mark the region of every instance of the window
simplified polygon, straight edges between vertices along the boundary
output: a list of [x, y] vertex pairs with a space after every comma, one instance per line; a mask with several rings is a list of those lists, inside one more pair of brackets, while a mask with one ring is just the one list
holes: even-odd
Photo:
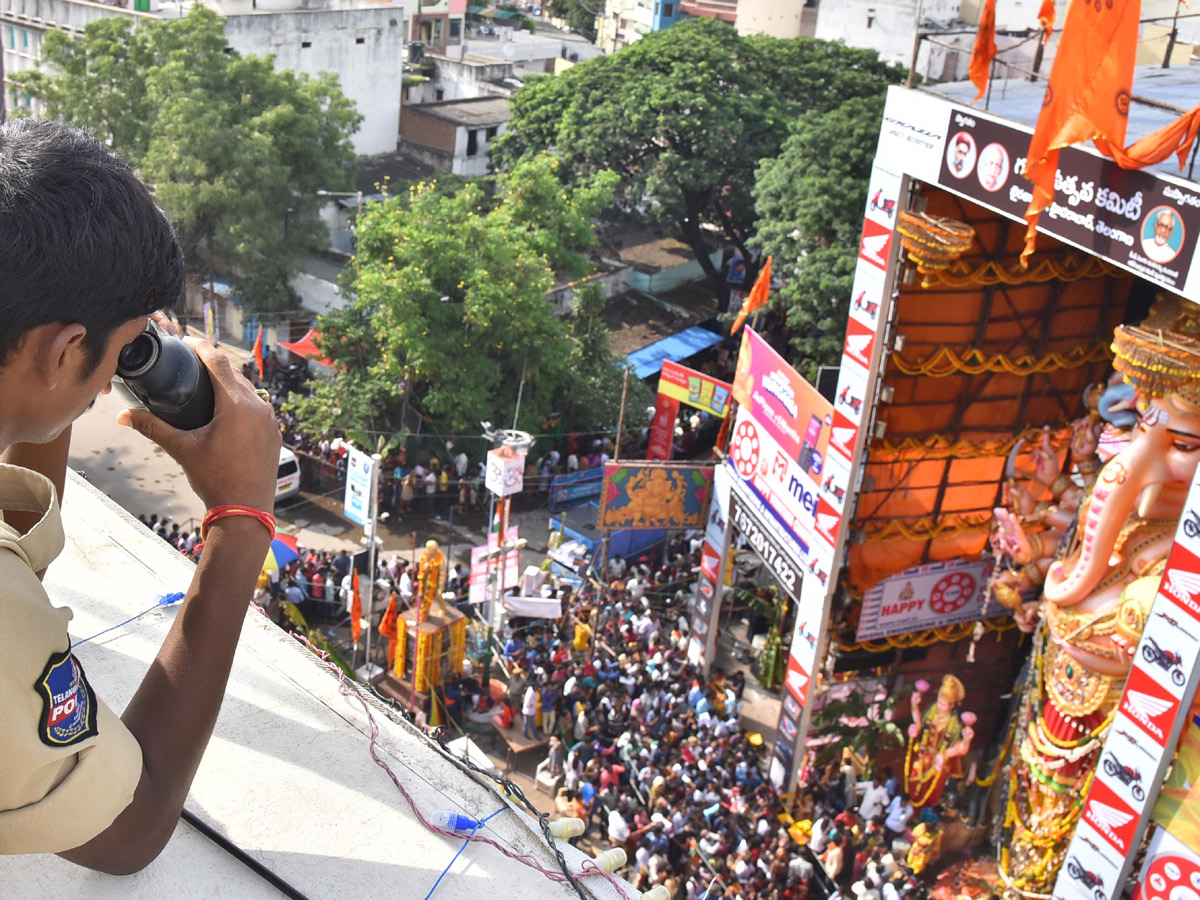
[[435, 100], [438, 102], [443, 101], [445, 92], [444, 89], [438, 88], [435, 92]]
[[486, 138], [488, 142], [489, 142], [496, 138], [498, 131], [498, 126], [494, 126], [487, 129], [486, 134]]
[[15, 27], [9, 25], [8, 31], [9, 43], [9, 47], [15, 49], [16, 45], [16, 34]]
[[365, 44], [365, 38], [363, 37], [358, 37], [354, 40], [357, 45], [361, 45]]
[[478, 155], [478, 130], [469, 130], [467, 134], [467, 139], [466, 156], [471, 157]]
[[462, 28], [463, 24], [461, 19], [452, 19], [449, 24], [449, 39], [451, 43], [457, 44], [461, 42], [462, 36]]
[[22, 29], [22, 44], [24, 48], [29, 48], [29, 33], [27, 29]]
[[662, 15], [666, 18], [671, 18], [674, 14], [674, 3], [664, 3], [662, 6]]
[[311, 41], [302, 41], [301, 45], [302, 49], [306, 49], [311, 48]]

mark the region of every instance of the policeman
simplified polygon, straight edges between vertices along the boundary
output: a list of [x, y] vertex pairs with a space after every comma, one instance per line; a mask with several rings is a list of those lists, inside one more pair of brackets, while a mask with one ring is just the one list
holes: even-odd
[[39, 577], [65, 544], [59, 511], [72, 422], [109, 388], [121, 348], [144, 329], [148, 316], [178, 300], [185, 280], [182, 253], [169, 223], [132, 172], [93, 138], [61, 123], [13, 120], [0, 125], [0, 585], [0, 618], [6, 626], [0, 673], [0, 853], [58, 853], [73, 862], [114, 874], [137, 872], [157, 856], [171, 835], [219, 711], [240, 628], [268, 547], [280, 438], [272, 410], [219, 352], [201, 341], [191, 342], [214, 382], [215, 414], [211, 424], [191, 432], [176, 431], [144, 410], [122, 412], [118, 420], [155, 442], [178, 461], [209, 512], [206, 548], [181, 609], [151, 668], [120, 719], [97, 695], [70, 648], [70, 609], [51, 605]]

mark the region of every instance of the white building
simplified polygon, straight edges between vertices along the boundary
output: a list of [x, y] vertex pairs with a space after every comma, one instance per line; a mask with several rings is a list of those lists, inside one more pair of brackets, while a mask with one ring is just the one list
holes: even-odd
[[483, 176], [488, 172], [488, 148], [491, 142], [506, 130], [510, 115], [508, 99], [500, 97], [481, 98], [404, 106], [402, 113], [402, 153], [439, 171], [465, 176]]
[[607, 53], [615, 53], [652, 31], [654, 26], [655, 0], [607, 0], [600, 15], [596, 17], [595, 26], [597, 34], [595, 45]]
[[[405, 52], [405, 7], [402, 2], [380, 3], [355, 0], [213, 0], [208, 5], [227, 18], [226, 33], [230, 47], [244, 54], [276, 54], [276, 66], [310, 74], [326, 71], [338, 74], [343, 92], [354, 101], [364, 121], [353, 140], [357, 153], [365, 155], [395, 151], [399, 127], [402, 69]], [[73, 36], [81, 35], [87, 24], [103, 17], [126, 16], [136, 23], [181, 15], [188, 4], [159, 7], [158, 0], [130, 0], [129, 8], [77, 0], [0, 0], [0, 41], [3, 45], [4, 96], [10, 107], [30, 107], [29, 98], [20, 96], [6, 80], [10, 74], [39, 66], [42, 36], [49, 30], [59, 30]]]
[[[918, 27], [917, 15], [920, 8], [922, 32], [966, 32], [956, 34], [932, 35], [937, 41], [955, 46], [952, 50], [923, 40], [916, 64], [916, 74], [932, 81], [951, 81], [965, 78], [974, 41], [974, 30], [979, 21], [984, 0], [828, 0], [818, 7], [814, 36], [819, 39], [840, 40], [851, 46], [876, 50], [883, 60], [908, 67], [911, 61]], [[1022, 30], [1036, 28], [1040, 0], [1005, 0], [996, 7], [997, 30]], [[1032, 66], [1037, 42], [1029, 39], [1013, 52], [1003, 51], [1023, 39], [998, 36], [999, 59], [1027, 69]], [[1066, 9], [1066, 0], [1058, 0], [1060, 23]]]
[[817, 0], [738, 0], [736, 28], [741, 35], [763, 34], [781, 38], [812, 37], [815, 31], [818, 5]]

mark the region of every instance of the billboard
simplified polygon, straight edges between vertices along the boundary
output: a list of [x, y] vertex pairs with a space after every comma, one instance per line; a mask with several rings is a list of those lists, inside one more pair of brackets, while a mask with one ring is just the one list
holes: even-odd
[[[487, 544], [471, 548], [469, 579], [469, 604], [480, 604], [490, 599], [488, 589], [488, 575], [494, 572], [497, 576], [497, 586], [500, 586], [498, 561], [494, 558], [489, 560], [489, 554], [495, 553], [499, 546], [498, 535], [495, 531], [488, 534]], [[503, 587], [506, 589], [519, 586], [519, 550], [511, 549], [506, 553], [503, 575]], [[506, 531], [506, 544], [515, 544], [519, 538], [518, 526], [511, 526]]]
[[713, 467], [640, 461], [606, 463], [604, 467], [604, 485], [597, 527], [604, 529], [658, 529], [679, 530], [704, 527], [713, 483]]
[[485, 486], [487, 490], [500, 498], [522, 492], [526, 452], [509, 445], [503, 445], [487, 452]]
[[992, 565], [990, 558], [973, 562], [954, 560], [927, 564], [907, 570], [882, 581], [865, 594], [856, 637], [859, 642], [895, 635], [1004, 615], [1011, 612], [993, 600], [985, 606], [983, 602]]
[[350, 446], [347, 461], [347, 478], [343, 513], [346, 518], [361, 526], [366, 526], [370, 517], [370, 504], [369, 500], [372, 481], [373, 460], [370, 456]]
[[549, 491], [549, 510], [555, 512], [601, 496], [603, 484], [603, 469], [599, 467], [593, 467], [555, 476], [552, 480]]
[[659, 394], [666, 395], [683, 404], [721, 418], [727, 416], [732, 388], [729, 384], [674, 362], [665, 360], [661, 372], [658, 387]]
[[[1190, 299], [1200, 302], [1200, 273], [1192, 270], [1200, 233], [1200, 189], [1186, 180], [1139, 170], [1125, 170], [1087, 146], [1077, 145], [1061, 150], [1055, 181], [1055, 198], [1039, 219], [1038, 229]], [[1030, 182], [1023, 177], [1032, 129], [947, 100], [893, 87], [889, 92], [876, 158], [901, 167], [907, 174], [937, 185], [1021, 223], [1031, 196]], [[878, 234], [864, 234], [864, 258], [870, 259]]]

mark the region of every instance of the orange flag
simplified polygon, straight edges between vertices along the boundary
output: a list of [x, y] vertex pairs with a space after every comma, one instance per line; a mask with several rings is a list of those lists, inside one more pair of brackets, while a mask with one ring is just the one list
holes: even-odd
[[1045, 31], [1043, 42], [1047, 44], [1052, 36], [1053, 26], [1056, 20], [1056, 10], [1054, 0], [1043, 0], [1041, 7], [1038, 14], [1038, 21]]
[[1100, 152], [1113, 158], [1123, 169], [1135, 169], [1156, 164], [1165, 160], [1173, 153], [1177, 155], [1182, 172], [1200, 126], [1200, 105], [1169, 124], [1123, 149], [1102, 139], [1096, 139], [1095, 143]]
[[362, 629], [362, 617], [363, 613], [360, 592], [359, 574], [355, 569], [352, 575], [352, 598], [350, 612], [352, 641], [356, 646], [360, 640]]
[[[995, 0], [985, 0], [969, 65], [969, 78], [978, 89], [976, 101], [982, 98], [986, 92], [992, 62], [997, 52], [995, 40]], [[1051, 10], [1054, 5], [1051, 0]]]
[[1120, 0], [1097, 4], [1078, 1], [1069, 6], [1039, 118], [1030, 142], [1025, 173], [1032, 183], [1032, 199], [1025, 214], [1028, 224], [1021, 260], [1024, 266], [1036, 243], [1036, 225], [1041, 212], [1053, 203], [1059, 152], [1063, 147], [1100, 137], [1115, 146], [1124, 146], [1139, 25], [1140, 0]]
[[388, 638], [388, 646], [387, 650], [389, 667], [394, 663], [396, 652], [396, 646], [398, 638], [398, 627], [397, 594], [394, 590], [390, 596], [388, 605], [383, 616], [378, 630], [381, 636]]
[[771, 277], [772, 257], [768, 256], [766, 261], [756, 280], [748, 297], [744, 303], [732, 328], [730, 334], [735, 334], [741, 328], [749, 314], [762, 307], [768, 302]]
[[253, 355], [257, 365], [260, 381], [265, 378], [263, 351], [263, 327], [260, 323], [257, 335], [253, 348]]

